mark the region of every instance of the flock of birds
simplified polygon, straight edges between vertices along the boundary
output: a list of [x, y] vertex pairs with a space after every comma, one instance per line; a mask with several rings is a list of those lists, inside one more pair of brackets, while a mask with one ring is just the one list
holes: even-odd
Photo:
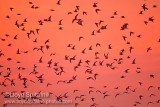
[[[39, 36], [44, 29], [39, 28], [28, 30], [25, 25], [29, 22], [28, 18], [26, 18], [22, 21], [17, 18], [12, 26], [13, 26], [21, 30], [25, 34], [24, 38], [26, 38], [30, 41], [32, 41], [35, 46], [29, 50], [25, 50], [21, 48], [17, 48], [15, 52], [16, 56], [27, 55], [31, 53], [38, 53], [42, 55], [37, 59], [33, 57], [33, 59], [38, 62], [33, 64], [31, 73], [30, 71], [27, 76], [23, 75], [28, 69], [28, 68], [24, 66], [20, 66], [23, 60], [17, 60], [13, 57], [8, 57], [7, 53], [5, 52], [5, 48], [0, 49], [0, 59], [4, 58], [5, 63], [15, 61], [18, 65], [16, 68], [16, 72], [14, 71], [12, 66], [6, 65], [4, 63], [0, 63], [0, 95], [3, 100], [10, 99], [10, 96], [6, 95], [5, 92], [9, 92], [5, 89], [8, 87], [14, 87], [22, 85], [22, 90], [17, 90], [10, 92], [12, 93], [17, 92], [24, 93], [26, 89], [32, 89], [31, 85], [42, 84], [47, 88], [58, 85], [67, 85], [68, 88], [70, 84], [74, 84], [74, 82], [79, 81], [80, 77], [79, 72], [81, 71], [84, 75], [85, 80], [83, 80], [93, 84], [91, 86], [87, 86], [89, 89], [82, 89], [88, 91], [88, 93], [81, 93], [81, 89], [74, 89], [69, 89], [69, 91], [62, 94], [56, 94], [52, 91], [48, 92], [58, 101], [62, 101], [65, 99], [72, 99], [73, 104], [69, 106], [82, 107], [80, 103], [87, 103], [88, 100], [92, 101], [89, 107], [116, 107], [114, 104], [106, 106], [102, 104], [97, 103], [98, 98], [92, 96], [92, 94], [100, 94], [104, 100], [112, 97], [116, 99], [120, 96], [133, 94], [137, 92], [138, 88], [146, 84], [141, 81], [137, 82], [138, 86], [131, 86], [129, 85], [125, 87], [123, 92], [119, 92], [113, 95], [111, 91], [107, 90], [108, 86], [101, 83], [103, 86], [102, 90], [93, 85], [97, 80], [101, 78], [101, 73], [95, 71], [96, 68], [102, 67], [112, 72], [119, 70], [119, 66], [123, 65], [124, 62], [129, 60], [129, 63], [136, 66], [136, 74], [141, 75], [143, 67], [139, 67], [136, 61], [139, 60], [130, 54], [135, 50], [128, 39], [128, 36], [123, 35], [121, 39], [125, 42], [129, 49], [122, 48], [119, 52], [119, 57], [111, 59], [110, 56], [111, 56], [110, 51], [115, 49], [112, 44], [108, 44], [107, 48], [108, 52], [97, 51], [96, 48], [103, 48], [101, 42], [96, 43], [82, 49], [82, 50], [78, 48], [78, 43], [80, 43], [88, 37], [84, 36], [79, 36], [77, 44], [71, 43], [67, 44], [66, 47], [68, 50], [73, 52], [77, 50], [80, 52], [74, 55], [66, 54], [63, 57], [64, 60], [55, 61], [52, 57], [56, 57], [58, 53], [54, 52], [50, 52], [54, 46], [50, 45], [52, 38], [46, 39], [42, 45], [38, 44], [39, 40]], [[73, 19], [69, 22], [72, 24], [76, 24], [81, 27], [85, 26], [85, 20], [79, 16], [86, 16], [90, 14], [86, 11], [81, 11], [81, 5], [76, 5], [74, 11], [70, 11], [65, 15], [70, 15], [74, 14]], [[160, 104], [159, 94], [150, 93], [149, 98], [156, 97], [155, 101], [149, 101], [145, 103], [141, 103], [146, 96], [141, 94], [138, 95], [137, 101], [133, 101], [133, 105], [128, 105], [128, 107], [133, 106], [151, 106], [155, 104]], [[95, 36], [100, 35], [103, 31], [107, 30], [110, 25], [106, 24], [106, 20], [101, 20], [92, 23], [95, 25], [96, 29], [93, 29], [88, 36]], [[14, 36], [7, 34], [0, 37], [0, 43], [7, 43], [7, 47], [14, 47], [14, 43], [9, 43], [8, 44], [8, 39], [14, 39], [11, 41], [21, 41], [18, 34]], [[48, 77], [44, 78], [47, 72], [40, 72], [40, 70], [36, 70], [42, 65], [40, 64], [44, 64], [47, 69], [52, 69], [53, 73], [53, 77], [51, 82], [47, 82], [46, 81]], [[42, 26], [48, 23], [53, 23], [53, 16], [51, 15], [43, 19], [37, 20], [38, 26]], [[102, 10], [101, 10], [98, 2], [93, 2], [92, 7], [98, 16]], [[141, 7], [140, 12], [136, 14], [142, 15], [149, 10], [145, 2]], [[123, 74], [117, 79], [123, 79], [127, 78], [127, 74], [129, 74], [132, 69], [128, 68], [123, 71]], [[153, 15], [143, 22], [146, 26], [149, 23], [153, 23], [155, 19]], [[94, 54], [94, 58], [83, 58], [79, 57], [79, 54], [86, 55], [90, 52]], [[63, 24], [64, 19], [63, 18], [58, 21], [59, 30], [63, 32], [64, 29]], [[31, 9], [36, 9], [38, 12], [39, 6], [30, 1], [28, 3]], [[129, 23], [125, 23], [118, 29], [123, 32], [128, 29]], [[43, 100], [35, 96], [30, 98], [16, 98], [19, 100]], [[147, 91], [150, 92], [150, 90], [155, 89], [160, 91], [160, 86], [158, 87], [151, 85], [147, 87]], [[77, 73], [73, 75], [68, 79], [61, 78], [63, 75], [67, 75], [68, 72]], [[72, 66], [69, 71], [67, 71], [63, 64], [68, 64]], [[116, 10], [110, 18], [114, 18], [120, 14]], [[152, 46], [145, 48], [147, 54], [152, 50]], [[63, 1], [59, 0], [55, 4], [59, 6], [63, 5]], [[44, 55], [49, 53], [50, 59], [46, 61]], [[154, 79], [156, 75], [152, 74], [148, 74], [150, 79]], [[13, 14], [16, 7], [10, 7], [9, 9]], [[120, 85], [111, 90], [122, 90]], [[9, 20], [13, 20], [10, 14], [5, 17]], [[128, 33], [130, 37], [136, 34], [132, 31]], [[57, 76], [59, 79], [54, 83], [52, 82]], [[3, 102], [3, 107], [9, 106], [10, 105]], [[156, 4], [151, 8], [159, 8]], [[160, 45], [160, 37], [156, 42]], [[126, 18], [125, 16], [121, 16], [122, 20]], [[49, 9], [53, 12], [57, 9]], [[140, 34], [136, 38], [142, 38]], [[21, 13], [17, 13], [16, 15], [21, 16]], [[18, 79], [21, 83], [16, 83]], [[129, 52], [128, 56], [125, 52]], [[16, 79], [13, 75], [15, 74], [16, 74]], [[38, 91], [39, 95], [42, 91]]]

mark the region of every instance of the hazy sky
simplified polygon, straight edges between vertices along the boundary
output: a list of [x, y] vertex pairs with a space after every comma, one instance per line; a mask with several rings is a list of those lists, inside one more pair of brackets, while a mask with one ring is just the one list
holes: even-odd
[[[117, 107], [130, 107], [136, 104], [140, 107], [147, 107], [147, 103], [149, 107], [160, 107], [160, 103], [155, 102], [160, 100], [160, 89], [158, 90], [160, 79], [160, 41], [160, 32], [159, 28], [160, 24], [160, 17], [159, 13], [160, 9], [160, 1], [156, 0], [61, 0], [59, 5], [57, 5], [57, 0], [35, 0], [31, 1], [27, 0], [4, 0], [0, 2], [0, 53], [5, 54], [0, 57], [0, 69], [2, 73], [0, 76], [0, 92], [10, 92], [15, 91], [19, 94], [22, 90], [28, 92], [53, 92], [51, 99], [56, 99], [56, 96], [62, 95], [67, 92], [69, 97], [62, 99], [74, 101], [72, 102], [74, 103], [66, 105], [62, 104], [58, 105], [52, 104], [47, 106], [66, 107], [74, 107], [76, 102], [80, 104], [76, 107], [88, 107], [95, 103], [98, 104], [97, 107], [108, 107], [112, 106]], [[9, 104], [6, 107], [20, 107], [24, 106], [26, 107], [30, 106], [37, 107], [37, 105], [25, 105]], [[22, 76], [22, 78], [27, 78], [27, 88], [24, 88], [23, 80], [18, 79], [19, 72]], [[72, 76], [77, 76], [75, 80], [68, 84], [66, 83], [61, 83], [57, 84], [57, 81], [61, 80], [66, 82], [72, 79]], [[76, 60], [73, 60], [71, 64], [69, 60], [65, 60], [65, 55], [69, 56], [69, 59], [76, 55]], [[0, 95], [0, 106], [2, 106], [7, 99]], [[32, 49], [36, 48], [40, 48], [40, 46], [44, 46], [44, 53]], [[37, 77], [43, 74], [44, 83], [40, 83]], [[9, 80], [5, 80], [6, 78], [13, 79], [16, 85], [12, 87]], [[37, 67], [36, 70], [39, 74], [34, 74], [28, 75], [34, 70], [34, 63]], [[63, 67], [64, 73], [60, 75], [56, 75], [56, 73], [61, 71], [60, 67]], [[121, 30], [120, 29], [126, 23], [128, 24], [127, 29]], [[26, 34], [33, 30], [36, 34], [30, 33], [30, 40]], [[86, 69], [93, 70], [91, 74], [85, 73]], [[75, 97], [84, 94], [84, 97], [75, 100]], [[52, 58], [52, 64], [50, 68], [48, 67], [48, 63]], [[82, 21], [82, 25], [77, 24], [79, 18]], [[51, 15], [51, 21], [44, 21], [44, 19], [48, 19]], [[95, 53], [98, 52], [97, 56], [100, 59], [95, 59]], [[103, 60], [103, 64], [101, 67], [98, 63]], [[145, 10], [141, 7], [145, 4], [147, 9]], [[72, 24], [72, 20], [78, 15], [76, 20]], [[10, 72], [12, 73], [9, 77], [4, 77]], [[15, 25], [16, 21], [20, 26], [19, 28]], [[36, 29], [40, 29], [39, 34], [36, 33]], [[54, 62], [58, 62], [58, 66], [54, 66]], [[113, 63], [109, 68], [105, 65]], [[94, 74], [98, 74], [97, 79], [94, 78]], [[104, 54], [108, 55], [108, 59], [105, 59]], [[94, 80], [86, 79], [93, 76]], [[98, 7], [92, 7], [95, 2]], [[97, 14], [95, 9], [101, 9]], [[121, 50], [124, 50], [123, 55], [120, 55]], [[47, 51], [46, 45], [51, 46]], [[78, 66], [80, 60], [82, 61], [81, 66]], [[85, 61], [90, 60], [89, 66]], [[102, 26], [106, 26], [106, 29], [101, 29]], [[5, 81], [6, 87], [1, 84]], [[130, 54], [130, 47], [133, 47], [132, 51]], [[43, 62], [39, 63], [41, 56]], [[61, 20], [62, 25], [58, 25], [60, 20]], [[95, 61], [97, 66], [92, 66]], [[89, 90], [94, 90], [90, 95]], [[83, 11], [87, 13], [87, 15], [83, 15]], [[19, 48], [20, 54], [16, 54]], [[135, 58], [135, 64], [131, 63]], [[60, 71], [54, 71], [56, 67]], [[96, 47], [97, 42], [101, 45]], [[8, 62], [7, 58], [13, 59]], [[74, 90], [80, 90], [77, 92], [73, 93]], [[139, 96], [143, 96], [144, 97], [140, 100]], [[151, 49], [148, 53], [147, 50], [150, 47]], [[94, 89], [88, 89], [89, 87], [94, 87]], [[123, 38], [124, 35], [126, 38], [126, 42]], [[74, 71], [75, 66], [79, 67]], [[150, 75], [154, 75], [154, 78], [151, 78]], [[25, 18], [28, 22], [23, 22]], [[42, 20], [43, 25], [39, 25]], [[147, 25], [143, 22], [147, 20]], [[94, 24], [98, 22], [98, 27]], [[96, 35], [91, 35], [93, 31]], [[79, 37], [84, 37], [80, 40], [79, 42]], [[45, 43], [49, 38], [49, 42], [45, 44]], [[71, 47], [66, 47], [71, 43]], [[81, 53], [85, 49], [85, 54]], [[124, 72], [128, 69], [128, 74]], [[129, 85], [130, 87], [127, 91], [126, 89]], [[104, 100], [104, 95], [108, 95]], [[90, 98], [95, 98], [94, 102]], [[37, 43], [33, 42], [36, 38]], [[100, 28], [100, 34], [97, 32]], [[51, 53], [55, 53], [55, 55], [50, 55]], [[12, 69], [10, 71], [6, 69], [8, 68]], [[47, 105], [38, 105], [42, 107]], [[48, 83], [52, 84], [47, 87]], [[99, 89], [102, 93], [97, 92]], [[79, 9], [75, 8], [79, 5]], [[71, 15], [67, 13], [71, 11]], [[155, 19], [152, 23], [151, 19]], [[58, 29], [62, 26], [62, 30]], [[17, 39], [13, 38], [17, 35]], [[109, 49], [109, 45], [113, 48]], [[88, 49], [92, 46], [92, 50]], [[75, 50], [71, 49], [75, 46]], [[21, 67], [20, 71], [17, 67]], [[25, 71], [21, 69], [25, 67]], [[142, 81], [142, 85], [138, 84]], [[153, 87], [148, 90], [151, 85]], [[84, 98], [84, 102], [80, 100]], [[142, 11], [143, 14], [138, 14]], [[100, 20], [104, 22], [100, 23], [99, 24]], [[136, 37], [141, 34], [141, 37]], [[28, 51], [28, 54], [23, 52]], [[17, 63], [18, 60], [22, 63]], [[140, 70], [140, 73], [135, 72]], [[30, 80], [34, 81], [35, 83], [31, 82]], [[129, 34], [133, 31], [132, 35]], [[115, 98], [118, 93], [120, 94]], [[118, 14], [114, 14], [115, 11]], [[127, 44], [128, 41], [131, 44]], [[116, 69], [110, 69], [114, 67]], [[152, 102], [149, 105], [148, 102]], [[121, 78], [123, 76], [126, 78]], [[103, 94], [106, 90], [107, 92]], [[127, 94], [123, 92], [128, 92]], [[135, 103], [137, 102], [142, 104]]]

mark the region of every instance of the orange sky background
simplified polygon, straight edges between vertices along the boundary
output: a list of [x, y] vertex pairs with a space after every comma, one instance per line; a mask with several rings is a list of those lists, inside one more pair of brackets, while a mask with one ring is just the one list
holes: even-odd
[[[53, 106], [58, 107], [74, 107], [76, 102], [80, 104], [76, 107], [89, 107], [94, 103], [98, 103], [97, 107], [108, 107], [112, 106], [117, 107], [131, 107], [137, 102], [141, 102], [136, 106], [143, 107], [147, 107], [147, 102], [152, 102], [155, 104], [149, 104], [148, 107], [160, 107], [160, 103], [155, 102], [160, 100], [160, 90], [157, 89], [160, 87], [160, 42], [157, 41], [160, 39], [160, 32], [159, 28], [160, 24], [160, 1], [156, 0], [79, 0], [61, 0], [61, 5], [57, 5], [57, 0], [35, 0], [31, 1], [25, 0], [4, 0], [0, 1], [0, 50], [5, 56], [0, 56], [0, 65], [5, 66], [0, 68], [0, 72], [3, 72], [0, 76], [0, 83], [4, 82], [7, 71], [7, 67], [11, 67], [11, 74], [9, 78], [14, 80], [16, 86], [11, 86], [9, 81], [6, 82], [7, 88], [0, 84], [0, 92], [10, 92], [14, 91], [19, 92], [23, 90], [27, 92], [53, 92], [51, 99], [56, 99], [55, 95], [62, 95], [68, 91], [68, 100], [72, 100], [73, 104], [63, 104], [57, 105], [53, 104], [47, 105], [32, 105], [8, 104], [7, 107], [26, 107], [30, 106], [37, 107]], [[19, 73], [30, 80], [36, 81], [35, 83], [27, 82], [28, 89], [23, 87], [23, 82], [18, 79], [18, 75]], [[54, 66], [54, 62], [59, 62], [58, 67], [64, 67], [65, 74], [64, 72], [61, 76], [55, 74]], [[46, 44], [50, 46], [50, 49], [44, 48], [44, 54], [40, 51], [32, 50], [36, 47], [45, 46], [45, 41], [49, 39], [50, 41]], [[105, 21], [99, 26], [103, 26], [107, 25], [107, 29], [103, 30], [99, 33], [96, 32], [99, 28], [96, 27], [95, 22], [99, 22], [101, 20]], [[77, 74], [77, 79], [69, 84], [61, 83], [57, 84], [57, 80], [69, 80]], [[87, 67], [86, 60], [90, 60], [90, 65], [87, 65], [93, 70], [93, 74], [84, 74]], [[75, 20], [73, 24], [72, 21], [78, 13], [78, 19], [83, 19], [83, 26], [77, 24]], [[36, 29], [40, 29], [39, 34], [31, 34], [28, 40], [27, 33], [31, 30], [35, 31]], [[67, 60], [64, 59], [66, 54], [70, 58], [76, 55], [76, 60], [71, 63]], [[29, 73], [33, 71], [34, 64], [37, 65], [38, 74], [29, 75]], [[40, 83], [36, 77], [42, 74], [44, 74], [44, 83]], [[94, 73], [98, 73], [97, 79], [95, 81], [91, 80], [87, 80], [87, 77], [93, 77]], [[107, 93], [109, 96], [104, 99], [104, 95], [96, 92], [97, 89], [103, 92], [108, 91]], [[106, 66], [106, 63], [111, 63], [116, 62], [112, 65], [117, 68], [113, 70]], [[79, 96], [84, 94], [85, 101], [80, 101], [80, 99], [75, 100], [75, 96]], [[9, 100], [0, 95], [0, 107], [3, 105], [5, 100]], [[80, 58], [83, 62], [75, 72], [74, 68], [78, 63]], [[95, 87], [93, 94], [88, 94], [90, 86]], [[124, 23], [128, 23], [128, 29], [120, 30]], [[17, 20], [19, 24], [24, 23], [24, 26], [17, 28], [15, 24]], [[75, 45], [75, 51], [70, 48], [66, 46], [69, 44]], [[123, 94], [126, 90], [126, 86], [131, 86], [128, 92], [130, 94]], [[119, 65], [114, 59], [124, 58]], [[143, 10], [141, 5], [146, 4], [148, 10], [144, 11]], [[48, 61], [52, 59], [53, 63], [49, 69], [48, 66]], [[51, 16], [51, 22], [46, 22], [42, 20], [49, 18], [47, 17]], [[104, 59], [104, 54], [110, 53], [108, 59]], [[95, 59], [95, 52], [99, 52], [98, 56], [100, 59]], [[137, 67], [140, 67], [141, 74], [136, 73]], [[22, 67], [27, 68], [24, 70], [17, 70], [17, 67]], [[80, 6], [78, 12], [74, 12], [76, 6]], [[43, 57], [43, 63], [38, 63], [40, 57]], [[41, 20], [44, 22], [43, 25], [39, 25], [38, 20]], [[30, 8], [32, 5], [40, 7], [37, 9]], [[99, 61], [104, 61], [103, 66], [99, 66]], [[131, 54], [129, 51], [130, 46], [134, 47]], [[119, 54], [123, 48], [125, 50], [123, 55]], [[153, 17], [154, 22], [149, 21], [149, 17]], [[136, 64], [132, 64], [132, 60], [136, 58]], [[96, 47], [97, 42], [101, 44], [101, 47]], [[98, 3], [97, 7], [93, 7], [93, 3]], [[97, 8], [101, 10], [97, 14], [95, 11]], [[123, 40], [122, 36], [127, 36], [126, 41]], [[86, 48], [85, 54], [82, 54], [81, 51]], [[139, 99], [140, 94], [144, 96], [142, 100]], [[57, 25], [62, 18], [62, 25]], [[112, 49], [108, 49], [108, 44], [111, 44]], [[92, 66], [95, 61], [97, 61], [97, 66]], [[122, 94], [116, 98], [115, 97], [116, 93]], [[87, 12], [87, 15], [82, 15], [83, 11]], [[80, 92], [73, 93], [76, 88]], [[130, 69], [128, 73], [123, 72], [127, 69]], [[117, 16], [112, 14], [117, 10]], [[95, 36], [90, 34], [95, 30]], [[79, 36], [85, 37], [79, 41]], [[94, 50], [88, 50], [91, 45]], [[16, 54], [18, 48], [21, 54]], [[12, 58], [12, 61], [7, 61], [7, 58]], [[149, 78], [152, 73], [155, 78]], [[148, 92], [148, 86], [154, 86], [151, 88]], [[146, 26], [144, 22], [145, 20], [149, 23]], [[27, 18], [27, 23], [23, 22], [25, 18]], [[148, 53], [147, 50], [150, 46], [152, 50], [151, 49]], [[17, 36], [17, 40], [13, 39], [16, 34]], [[139, 14], [140, 11], [143, 11], [143, 15]], [[37, 43], [32, 42], [37, 38]], [[56, 55], [50, 56], [51, 53], [55, 53]], [[138, 82], [143, 82], [141, 87]], [[90, 101], [93, 96], [95, 101]], [[59, 26], [63, 28], [63, 30], [59, 30]], [[134, 34], [130, 36], [130, 32], [134, 32]], [[51, 85], [47, 87], [47, 83], [51, 83]], [[113, 88], [119, 87], [118, 91]], [[153, 8], [153, 4], [158, 7]], [[25, 31], [20, 30], [25, 27]], [[136, 37], [141, 34], [141, 38]], [[127, 40], [131, 44], [126, 44]], [[128, 55], [131, 59], [126, 59]], [[126, 78], [121, 78], [122, 74]], [[8, 33], [9, 37], [4, 36]], [[15, 8], [11, 11], [9, 8]], [[68, 12], [72, 12], [72, 14], [67, 14]], [[12, 46], [7, 46], [8, 44], [12, 44]], [[23, 53], [24, 51], [28, 51], [28, 53]], [[150, 97], [151, 93], [155, 95]], [[10, 16], [9, 20], [6, 16]], [[114, 19], [110, 17], [114, 15]], [[121, 16], [125, 16], [125, 18], [121, 18]], [[107, 89], [103, 87], [107, 85]], [[136, 92], [132, 92], [135, 88]], [[30, 1], [34, 4], [29, 4]], [[54, 12], [49, 10], [54, 9]], [[15, 63], [19, 61], [22, 63]], [[5, 39], [5, 41], [1, 40], [1, 39]]]

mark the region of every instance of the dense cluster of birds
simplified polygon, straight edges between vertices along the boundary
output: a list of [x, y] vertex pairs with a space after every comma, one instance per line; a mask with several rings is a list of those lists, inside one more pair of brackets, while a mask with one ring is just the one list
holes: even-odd
[[[0, 49], [0, 60], [2, 60], [2, 63], [0, 63], [0, 96], [3, 97], [3, 101], [11, 98], [4, 93], [7, 92], [8, 87], [14, 87], [23, 86], [21, 90], [15, 90], [10, 93], [16, 92], [23, 93], [28, 89], [32, 89], [33, 86], [37, 84], [42, 84], [45, 88], [40, 90], [45, 91], [46, 88], [54, 87], [62, 85], [68, 85], [65, 87], [70, 87], [70, 85], [77, 81], [80, 81], [80, 79], [84, 79], [84, 80], [92, 84], [86, 87], [89, 88], [79, 89], [74, 89], [70, 88], [68, 92], [63, 92], [55, 93], [51, 91], [49, 92], [57, 101], [61, 101], [65, 99], [72, 99], [73, 103], [75, 103], [70, 106], [77, 107], [82, 107], [81, 103], [85, 102], [86, 103], [90, 100], [91, 104], [88, 106], [93, 107], [116, 107], [114, 104], [105, 106], [104, 104], [97, 103], [98, 99], [92, 95], [98, 94], [104, 99], [116, 99], [121, 96], [126, 95], [132, 95], [137, 92], [138, 88], [144, 86], [143, 79], [137, 83], [139, 85], [130, 85], [124, 86], [124, 91], [121, 87], [121, 84], [116, 85], [113, 89], [109, 90], [108, 88], [109, 86], [102, 82], [98, 83], [104, 86], [101, 88], [94, 86], [94, 83], [98, 82], [102, 75], [110, 75], [105, 72], [107, 74], [102, 74], [97, 70], [102, 68], [102, 71], [109, 71], [114, 72], [119, 69], [122, 64], [126, 62], [132, 66], [134, 64], [135, 74], [137, 75], [141, 75], [143, 70], [143, 66], [140, 67], [137, 63], [137, 58], [133, 55], [131, 55], [134, 50], [134, 47], [128, 38], [134, 36], [136, 32], [131, 31], [126, 35], [122, 35], [121, 38], [129, 48], [128, 49], [122, 48], [119, 52], [117, 58], [112, 58], [111, 52], [114, 48], [113, 44], [107, 44], [107, 52], [99, 51], [96, 49], [104, 49], [103, 43], [99, 42], [86, 46], [82, 49], [79, 48], [79, 46], [88, 36], [91, 37], [99, 36], [101, 38], [100, 34], [106, 31], [110, 26], [106, 21], [101, 19], [93, 23], [96, 27], [86, 36], [79, 36], [76, 41], [79, 41], [76, 43], [72, 42], [67, 44], [66, 47], [67, 51], [71, 51], [76, 54], [64, 53], [63, 60], [55, 61], [54, 58], [59, 56], [55, 49], [54, 53], [52, 50], [54, 47], [51, 43], [53, 38], [49, 38], [43, 41], [43, 43], [39, 43], [39, 36], [43, 30], [41, 26], [43, 26], [47, 23], [53, 23], [53, 15], [43, 16], [47, 18], [37, 20], [38, 28], [33, 29], [29, 29], [27, 24], [30, 20], [27, 18], [20, 18], [22, 13], [16, 13], [15, 11], [16, 7], [11, 7], [7, 10], [10, 10], [10, 14], [6, 15], [7, 20], [15, 20], [13, 26], [23, 32], [24, 38], [33, 43], [33, 47], [29, 46], [28, 51], [20, 47], [18, 49], [16, 46], [16, 51], [11, 52], [17, 57], [9, 57], [8, 53], [5, 50], [5, 48]], [[148, 97], [147, 95], [139, 94], [136, 101], [133, 101], [133, 105], [128, 105], [128, 107], [133, 106], [142, 106], [144, 107], [149, 105], [160, 104], [160, 99], [158, 99], [159, 95], [150, 90], [154, 90], [160, 91], [160, 86], [149, 85], [145, 88], [150, 94]], [[82, 16], [88, 16], [89, 14], [87, 10], [81, 11], [81, 5], [76, 5], [74, 11], [67, 11], [66, 16], [73, 15], [73, 17], [69, 24], [76, 26], [85, 26], [85, 18]], [[18, 34], [13, 36], [8, 33], [4, 34], [6, 35], [0, 37], [0, 44], [4, 44], [7, 43], [7, 48], [13, 48], [15, 41], [21, 41], [22, 37]], [[34, 55], [30, 57], [37, 61], [30, 67], [23, 65], [23, 60], [24, 56], [26, 56], [30, 53]], [[92, 8], [94, 11], [95, 15], [99, 15], [103, 11], [99, 5], [98, 1], [91, 4]], [[49, 69], [53, 72], [50, 76], [53, 77], [50, 82], [46, 81], [48, 77], [47, 72], [37, 69], [43, 65], [41, 64], [45, 65], [44, 68]], [[117, 80], [126, 79], [132, 68], [125, 68]], [[145, 12], [150, 10], [146, 3], [141, 5], [141, 10], [137, 14], [141, 15], [145, 14]], [[63, 25], [64, 18], [63, 17], [57, 22], [58, 26], [58, 30], [63, 31], [65, 29]], [[28, 3], [31, 9], [38, 11], [41, 7], [37, 5], [30, 1]], [[129, 23], [124, 23], [118, 30], [123, 32], [129, 29]], [[144, 21], [144, 24], [152, 23], [156, 20], [153, 15], [152, 17], [148, 17], [148, 19]], [[35, 96], [30, 98], [18, 98], [18, 100], [36, 100], [34, 99], [43, 100]], [[142, 102], [144, 98], [153, 98], [158, 95], [157, 99], [143, 103]], [[113, 12], [113, 14], [109, 17], [112, 19], [119, 15], [118, 10]], [[89, 58], [78, 57], [82, 55], [86, 55], [91, 53], [93, 54], [93, 58], [87, 57]], [[143, 49], [149, 54], [152, 50], [152, 46]], [[56, 4], [58, 6], [63, 6], [63, 0], [58, 0]], [[12, 19], [12, 14], [15, 14], [19, 16], [20, 19]], [[148, 74], [149, 79], [153, 79], [156, 78], [154, 74]], [[157, 38], [156, 44], [160, 44], [160, 38]], [[40, 56], [38, 59], [34, 56], [37, 52]], [[50, 13], [56, 11], [56, 9], [49, 9]], [[143, 39], [141, 34], [137, 34], [137, 38], [141, 38]], [[150, 8], [158, 8], [158, 5], [154, 5]], [[65, 64], [72, 65], [66, 69]], [[19, 56], [23, 56], [22, 59], [15, 59]], [[88, 93], [82, 93], [81, 89], [82, 90], [86, 90]], [[124, 19], [127, 17], [122, 14], [121, 18]], [[9, 104], [5, 104], [3, 103], [3, 107], [7, 107]], [[65, 78], [64, 75], [67, 75], [71, 78]], [[112, 93], [112, 90], [116, 91], [118, 93]], [[12, 65], [6, 64], [4, 63], [10, 63], [11, 61]], [[8, 43], [11, 39], [12, 43]], [[48, 57], [44, 57], [47, 53]], [[80, 85], [84, 85], [83, 81]], [[40, 93], [43, 91], [39, 91], [36, 93]], [[17, 66], [15, 71], [15, 65]], [[47, 37], [47, 32], [45, 36]]]

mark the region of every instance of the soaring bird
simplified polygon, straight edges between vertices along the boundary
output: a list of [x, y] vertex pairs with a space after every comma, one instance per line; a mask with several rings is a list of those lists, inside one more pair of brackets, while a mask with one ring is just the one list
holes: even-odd
[[150, 52], [148, 51], [152, 50], [150, 46], [148, 49], [147, 47], [147, 52]]

